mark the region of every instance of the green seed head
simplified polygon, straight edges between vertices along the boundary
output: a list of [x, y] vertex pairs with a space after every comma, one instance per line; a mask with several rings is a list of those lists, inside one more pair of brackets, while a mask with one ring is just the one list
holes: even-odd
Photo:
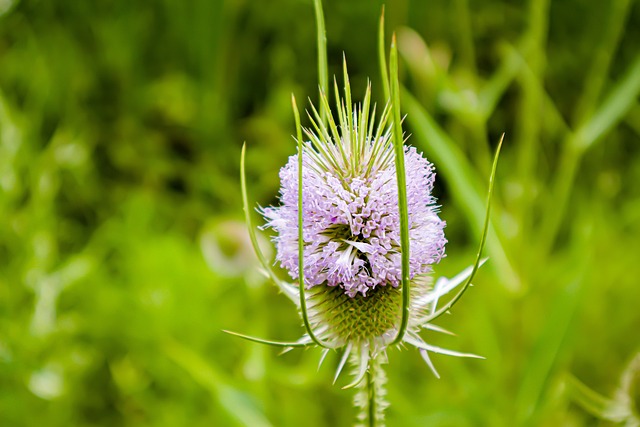
[[401, 290], [390, 286], [380, 286], [373, 289], [365, 296], [359, 294], [354, 297], [349, 297], [339, 287], [316, 287], [311, 297], [310, 311], [314, 313], [314, 320], [318, 321], [317, 326], [326, 325], [334, 339], [343, 343], [350, 343], [359, 344], [368, 341], [374, 348], [376, 343], [393, 332], [398, 323], [401, 303]]
[[[401, 318], [402, 293], [399, 288], [390, 286], [380, 286], [373, 289], [365, 296], [359, 294], [353, 297], [349, 297], [338, 287], [319, 286], [309, 290], [308, 298], [309, 304], [308, 309], [312, 326], [316, 332], [326, 340], [338, 346], [349, 344], [359, 346], [366, 343], [374, 352], [383, 350], [395, 336]], [[427, 276], [421, 276], [412, 282], [412, 295], [415, 301], [431, 289], [431, 279]], [[424, 313], [424, 309], [413, 311], [414, 315], [409, 319], [409, 330], [417, 330], [419, 321], [417, 314]]]

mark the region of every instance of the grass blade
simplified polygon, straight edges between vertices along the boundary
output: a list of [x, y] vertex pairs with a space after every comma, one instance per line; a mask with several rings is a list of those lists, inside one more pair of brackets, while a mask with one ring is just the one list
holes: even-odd
[[538, 425], [536, 417], [540, 412], [539, 408], [542, 404], [554, 372], [559, 368], [559, 359], [566, 344], [566, 338], [570, 336], [571, 324], [578, 306], [582, 289], [582, 282], [580, 278], [570, 283], [558, 292], [547, 311], [546, 320], [530, 353], [530, 357], [523, 369], [523, 376], [516, 401], [516, 425], [523, 426], [531, 426]]
[[[430, 158], [437, 164], [438, 168], [445, 177], [455, 201], [466, 214], [471, 227], [476, 233], [481, 233], [482, 213], [484, 209], [480, 190], [477, 183], [481, 181], [461, 150], [445, 133], [428, 113], [406, 90], [403, 94], [404, 103], [407, 113], [407, 119], [414, 132], [414, 137], [428, 150]], [[520, 278], [512, 266], [500, 238], [495, 230], [490, 226], [487, 237], [487, 251], [494, 267], [499, 271], [502, 282], [510, 290], [515, 292], [521, 289]]]
[[640, 55], [638, 55], [629, 68], [623, 79], [614, 86], [597, 112], [574, 133], [568, 135], [561, 157], [559, 169], [552, 193], [552, 199], [548, 206], [554, 207], [545, 214], [546, 221], [542, 224], [540, 253], [547, 253], [554, 243], [566, 211], [566, 209], [583, 153], [596, 143], [620, 121], [632, 109], [640, 92]]
[[590, 120], [578, 129], [576, 133], [576, 144], [583, 149], [588, 149], [623, 118], [634, 104], [640, 92], [640, 55], [637, 55], [622, 80], [617, 83], [611, 91], [601, 106]]
[[598, 393], [590, 388], [573, 376], [568, 375], [566, 383], [567, 387], [567, 393], [571, 399], [588, 412], [601, 419], [613, 422], [621, 423], [627, 418], [631, 416], [629, 409], [619, 402], [608, 398]]
[[592, 62], [584, 82], [582, 95], [578, 101], [574, 116], [576, 123], [581, 123], [592, 114], [600, 97], [603, 87], [606, 83], [612, 61], [623, 34], [624, 24], [627, 18], [632, 0], [614, 0], [608, 3], [611, 7], [607, 22], [602, 24], [602, 32], [595, 50], [592, 54]]
[[258, 408], [245, 394], [232, 387], [217, 369], [200, 355], [191, 349], [173, 341], [169, 341], [164, 344], [164, 351], [170, 359], [182, 368], [191, 376], [193, 380], [207, 390], [237, 425], [242, 426], [271, 427], [272, 425]]

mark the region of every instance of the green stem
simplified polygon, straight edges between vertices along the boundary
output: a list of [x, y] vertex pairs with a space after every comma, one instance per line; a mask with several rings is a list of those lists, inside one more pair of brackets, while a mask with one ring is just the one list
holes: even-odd
[[[382, 366], [385, 360], [385, 354], [377, 354], [370, 357], [366, 376], [359, 386], [359, 390], [354, 401], [356, 407], [360, 409], [357, 426], [365, 427], [384, 427], [384, 411], [388, 405], [385, 398], [386, 394], [385, 386], [386, 384], [386, 375]], [[355, 367], [359, 366], [360, 358], [368, 356], [361, 353], [351, 359], [352, 365]]]
[[374, 371], [376, 367], [375, 362], [370, 364], [370, 368], [367, 374], [367, 382], [368, 404], [368, 418], [370, 427], [376, 427], [376, 396], [375, 377], [375, 373]]
[[[528, 40], [525, 44], [532, 46], [525, 60], [527, 65], [521, 74], [520, 79], [522, 90], [522, 98], [519, 111], [518, 130], [519, 142], [516, 153], [516, 161], [519, 181], [523, 188], [519, 202], [516, 206], [518, 222], [524, 230], [520, 236], [529, 236], [534, 227], [533, 205], [536, 203], [535, 188], [539, 179], [538, 175], [540, 156], [540, 124], [543, 119], [544, 111], [544, 100], [541, 92], [536, 88], [544, 82], [545, 56], [548, 30], [549, 8], [550, 1], [531, 0], [529, 6], [530, 23], [526, 36]], [[528, 237], [520, 238], [520, 243], [526, 246]]]

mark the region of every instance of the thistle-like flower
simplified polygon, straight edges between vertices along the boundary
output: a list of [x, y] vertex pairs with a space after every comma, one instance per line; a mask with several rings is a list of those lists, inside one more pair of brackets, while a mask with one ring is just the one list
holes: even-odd
[[[303, 129], [306, 141], [302, 143], [302, 162], [299, 153], [292, 156], [280, 172], [280, 206], [262, 209], [267, 225], [276, 232], [277, 260], [295, 281], [299, 280], [299, 164], [302, 163], [302, 222], [304, 282], [307, 291], [308, 315], [314, 335], [328, 348], [346, 347], [345, 356], [356, 348], [364, 370], [368, 358], [384, 351], [397, 335], [401, 320], [402, 297], [400, 287], [402, 281], [400, 219], [396, 166], [392, 141], [392, 130], [389, 108], [385, 108], [377, 125], [369, 107], [370, 91], [368, 86], [361, 106], [350, 108], [338, 97], [336, 88], [338, 120], [334, 119], [323, 94], [321, 107], [328, 118], [326, 126], [315, 107], [309, 115], [312, 127]], [[451, 289], [441, 281], [436, 289], [431, 280], [432, 265], [440, 261], [445, 255], [444, 221], [439, 218], [434, 198], [431, 194], [435, 178], [434, 167], [414, 147], [404, 146], [406, 177], [407, 209], [410, 247], [409, 276], [412, 286], [412, 302], [407, 331], [403, 341], [419, 348], [428, 361], [428, 351], [465, 356], [471, 355], [444, 350], [427, 344], [418, 335], [422, 328], [441, 330], [428, 322], [438, 296]], [[298, 289], [290, 286], [286, 292], [299, 302]], [[345, 99], [350, 102], [348, 79], [345, 71]], [[312, 342], [308, 335], [301, 342]]]
[[[308, 289], [317, 286], [336, 287], [335, 293], [345, 294], [351, 298], [365, 298], [380, 291], [381, 287], [390, 286], [397, 289], [401, 281], [399, 211], [396, 175], [390, 131], [375, 137], [367, 136], [366, 129], [343, 129], [337, 142], [324, 140], [310, 130], [306, 130], [307, 136], [321, 149], [316, 149], [311, 142], [306, 143], [303, 155], [303, 228], [305, 267], [305, 282]], [[440, 261], [445, 251], [444, 222], [437, 215], [435, 201], [431, 194], [435, 177], [433, 165], [412, 147], [406, 147], [405, 154], [411, 254], [410, 277], [417, 279], [431, 273], [431, 265]], [[281, 185], [281, 206], [264, 209], [267, 225], [276, 231], [277, 259], [294, 280], [298, 280], [298, 155], [293, 155], [280, 173]], [[353, 123], [357, 123], [360, 116], [368, 112], [359, 110], [354, 111]], [[353, 144], [349, 141], [352, 137], [360, 140]]]
[[[281, 170], [280, 206], [261, 208], [267, 227], [275, 231], [276, 259], [298, 285], [290, 284], [277, 277], [260, 251], [250, 219], [244, 176], [244, 148], [242, 160], [242, 181], [245, 212], [255, 249], [268, 275], [299, 308], [306, 332], [301, 339], [292, 343], [275, 342], [233, 333], [253, 341], [291, 348], [317, 345], [324, 348], [321, 362], [330, 349], [343, 349], [335, 380], [351, 356], [355, 379], [346, 388], [366, 383], [354, 402], [363, 409], [360, 419], [374, 425], [382, 420], [385, 375], [381, 368], [388, 346], [406, 344], [417, 348], [434, 374], [438, 375], [429, 357], [430, 352], [463, 357], [479, 357], [474, 355], [445, 349], [427, 343], [419, 334], [424, 329], [448, 333], [431, 322], [451, 307], [467, 288], [481, 262], [480, 255], [486, 234], [487, 220], [475, 264], [452, 279], [431, 280], [432, 266], [445, 256], [444, 221], [440, 219], [432, 192], [435, 176], [434, 167], [415, 148], [403, 145], [398, 104], [397, 67], [395, 87], [392, 80], [391, 100], [375, 125], [375, 106], [371, 109], [369, 86], [360, 105], [352, 106], [350, 86], [345, 64], [343, 100], [335, 83], [337, 121], [333, 115], [326, 96], [321, 92], [319, 112], [312, 104], [309, 116], [311, 127], [302, 129], [295, 100], [293, 104], [297, 127], [298, 151]], [[462, 289], [442, 307], [437, 307], [439, 299], [463, 283]], [[490, 195], [497, 159], [496, 155], [490, 185]]]

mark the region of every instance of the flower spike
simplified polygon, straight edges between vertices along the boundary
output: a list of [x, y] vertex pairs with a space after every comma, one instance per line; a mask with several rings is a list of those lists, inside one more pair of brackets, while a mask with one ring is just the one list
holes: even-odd
[[335, 384], [346, 363], [350, 355], [353, 345], [351, 343], [347, 345], [345, 349], [342, 357], [336, 371], [333, 382]]
[[433, 373], [436, 378], [440, 380], [440, 376], [433, 363], [430, 358], [427, 350], [422, 348], [419, 348], [419, 352], [421, 355], [423, 359]]
[[324, 348], [321, 354], [321, 356], [318, 363], [318, 371], [319, 371], [326, 357], [330, 350], [329, 348]]

